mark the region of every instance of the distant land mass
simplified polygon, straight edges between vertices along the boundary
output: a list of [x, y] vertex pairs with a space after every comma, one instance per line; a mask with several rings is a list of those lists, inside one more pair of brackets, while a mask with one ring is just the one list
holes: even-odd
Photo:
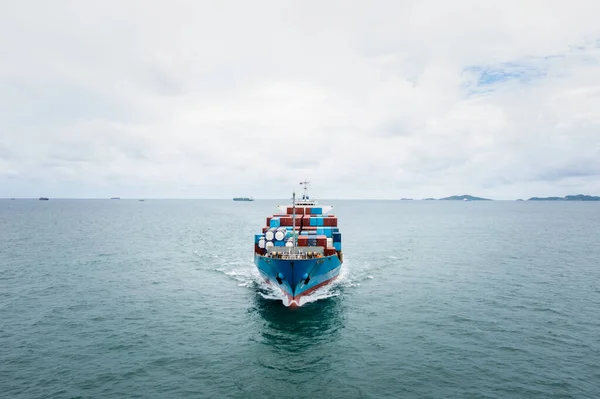
[[564, 197], [532, 197], [527, 200], [529, 201], [600, 201], [600, 196], [595, 196], [580, 194], [575, 195], [568, 195]]
[[412, 198], [401, 198], [402, 201], [407, 201], [414, 200]]
[[456, 195], [452, 196], [443, 198], [440, 198], [440, 200], [453, 200], [462, 201], [466, 200], [473, 201], [491, 201], [491, 199], [484, 198], [472, 196], [470, 195]]

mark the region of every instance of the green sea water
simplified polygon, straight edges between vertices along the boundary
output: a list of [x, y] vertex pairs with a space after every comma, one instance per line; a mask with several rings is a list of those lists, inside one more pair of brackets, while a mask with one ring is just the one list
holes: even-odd
[[371, 398], [600, 398], [600, 203], [387, 201], [331, 201], [341, 229], [345, 262], [339, 280], [314, 294], [308, 304], [294, 310], [284, 307], [278, 293], [261, 282], [252, 262], [253, 238], [280, 201], [241, 202], [209, 200], [0, 200], [0, 398], [289, 398], [310, 397]]

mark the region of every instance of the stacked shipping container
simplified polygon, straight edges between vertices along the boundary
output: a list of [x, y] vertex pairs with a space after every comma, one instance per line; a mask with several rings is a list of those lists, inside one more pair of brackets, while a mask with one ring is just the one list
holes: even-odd
[[322, 208], [318, 207], [299, 207], [294, 208], [288, 206], [286, 214], [276, 214], [266, 219], [266, 226], [262, 230], [262, 234], [255, 235], [255, 252], [263, 255], [270, 246], [293, 246], [292, 231], [294, 224], [294, 217], [296, 231], [298, 235], [298, 247], [323, 247], [326, 256], [332, 255], [341, 250], [341, 234], [337, 226], [338, 220], [336, 216], [332, 215], [323, 215]]

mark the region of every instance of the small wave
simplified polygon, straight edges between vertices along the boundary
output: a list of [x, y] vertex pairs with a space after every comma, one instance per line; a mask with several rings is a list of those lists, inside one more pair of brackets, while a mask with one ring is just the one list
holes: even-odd
[[340, 292], [333, 291], [332, 287], [324, 286], [322, 291], [320, 289], [308, 295], [304, 296], [300, 298], [300, 303], [298, 303], [298, 306], [302, 306], [313, 302], [339, 296]]
[[263, 298], [269, 300], [279, 300], [283, 299], [282, 297], [275, 295], [271, 294], [271, 295], [263, 293], [264, 292], [259, 292], [259, 293], [262, 297]]
[[252, 268], [246, 267], [248, 268], [237, 268], [229, 271], [223, 270], [219, 270], [229, 277], [237, 281], [239, 286], [248, 286], [258, 281], [260, 277], [257, 270], [255, 273]]

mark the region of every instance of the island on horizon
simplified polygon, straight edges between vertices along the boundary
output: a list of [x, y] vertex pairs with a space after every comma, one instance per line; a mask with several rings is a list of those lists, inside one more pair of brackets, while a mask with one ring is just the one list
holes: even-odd
[[600, 196], [595, 196], [580, 194], [575, 195], [568, 195], [564, 197], [531, 197], [526, 201], [600, 201]]
[[439, 201], [437, 200], [444, 201], [472, 201], [470, 200], [479, 201], [491, 201], [491, 199], [482, 198], [469, 195], [454, 195], [454, 196], [439, 198], [434, 198], [430, 197], [422, 199], [424, 201]]
[[490, 199], [479, 197], [468, 195], [456, 195], [448, 197], [440, 198], [440, 200], [447, 200], [466, 201], [491, 201], [491, 199]]
[[[532, 197], [525, 201], [600, 201], [600, 196], [596, 196], [580, 194], [575, 195], [568, 195], [564, 197]], [[448, 201], [494, 201], [491, 199], [469, 195], [455, 195], [438, 199], [430, 197], [421, 199], [427, 201], [443, 200]], [[402, 198], [402, 200], [409, 200], [409, 198]], [[515, 200], [518, 201], [524, 201], [526, 200], [520, 199]]]

